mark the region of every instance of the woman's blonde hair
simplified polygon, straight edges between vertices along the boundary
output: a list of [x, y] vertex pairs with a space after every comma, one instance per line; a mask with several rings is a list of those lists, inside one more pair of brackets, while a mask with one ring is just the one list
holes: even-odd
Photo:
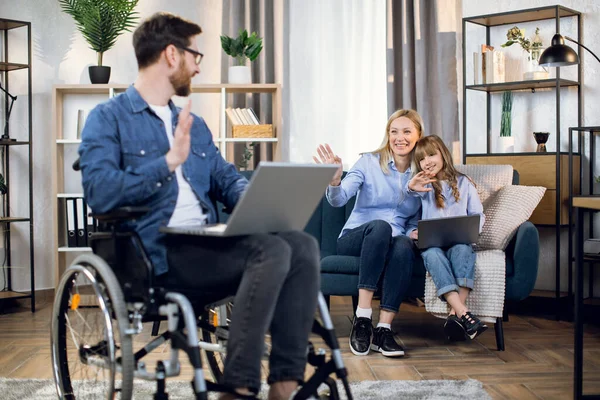
[[[372, 154], [379, 154], [380, 158], [379, 162], [382, 170], [385, 174], [389, 174], [389, 163], [393, 158], [393, 153], [389, 143], [389, 134], [391, 123], [396, 119], [402, 117], [408, 118], [415, 126], [419, 134], [419, 138], [423, 138], [424, 124], [422, 118], [415, 110], [409, 109], [401, 109], [394, 112], [389, 118], [387, 123], [384, 137], [382, 143], [379, 148], [373, 151]], [[414, 148], [411, 153], [412, 155], [414, 152]]]
[[[437, 150], [440, 152], [443, 162], [443, 166], [441, 172], [443, 180], [447, 180], [452, 190], [454, 198], [458, 202], [460, 198], [460, 193], [458, 189], [458, 176], [466, 176], [454, 168], [452, 156], [449, 150], [439, 136], [435, 135], [431, 135], [422, 138], [418, 141], [415, 147], [413, 158], [417, 173], [422, 171], [420, 163], [425, 157], [435, 155]], [[436, 200], [436, 207], [443, 208], [445, 204], [440, 182], [439, 180], [432, 183]], [[471, 179], [467, 177], [473, 184]]]

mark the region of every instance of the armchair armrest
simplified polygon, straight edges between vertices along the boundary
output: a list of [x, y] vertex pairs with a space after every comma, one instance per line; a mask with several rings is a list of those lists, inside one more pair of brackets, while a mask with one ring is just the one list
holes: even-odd
[[105, 223], [113, 223], [122, 222], [130, 220], [134, 220], [142, 216], [151, 210], [149, 207], [131, 207], [127, 206], [125, 207], [121, 207], [104, 214], [98, 214], [92, 213], [91, 216], [95, 218], [99, 221]]
[[506, 298], [512, 300], [521, 300], [529, 296], [534, 287], [537, 278], [540, 247], [539, 234], [537, 229], [531, 222], [527, 221], [520, 225], [515, 236], [511, 241], [505, 251], [507, 260], [507, 264], [511, 259], [514, 267], [514, 275], [506, 278], [508, 282], [509, 278], [514, 284], [507, 284]]

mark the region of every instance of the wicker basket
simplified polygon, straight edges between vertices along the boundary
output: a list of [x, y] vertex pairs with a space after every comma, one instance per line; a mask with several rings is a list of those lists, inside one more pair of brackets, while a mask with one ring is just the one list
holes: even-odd
[[262, 124], [260, 125], [236, 125], [232, 126], [232, 138], [273, 138], [273, 126], [270, 124]]

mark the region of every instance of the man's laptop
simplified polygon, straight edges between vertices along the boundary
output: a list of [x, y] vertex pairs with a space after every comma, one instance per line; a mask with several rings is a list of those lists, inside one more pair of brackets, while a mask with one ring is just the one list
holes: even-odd
[[432, 247], [447, 248], [457, 244], [470, 244], [478, 242], [479, 233], [480, 215], [451, 217], [422, 220], [418, 221], [418, 238], [417, 245], [419, 249], [426, 249]]
[[248, 186], [238, 202], [226, 224], [219, 224], [160, 228], [161, 232], [176, 234], [220, 236], [235, 236], [259, 233], [280, 232], [294, 230], [303, 230], [324, 194], [325, 190], [339, 165], [323, 164], [298, 164], [271, 162], [261, 162], [252, 176]]

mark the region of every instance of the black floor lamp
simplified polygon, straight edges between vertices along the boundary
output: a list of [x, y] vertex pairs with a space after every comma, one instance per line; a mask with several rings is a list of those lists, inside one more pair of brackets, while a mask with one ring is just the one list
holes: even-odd
[[16, 139], [11, 139], [8, 134], [9, 123], [9, 119], [11, 114], [14, 103], [14, 102], [17, 98], [18, 97], [12, 95], [0, 85], [0, 90], [6, 94], [10, 99], [10, 103], [6, 116], [5, 127], [3, 135], [0, 138], [0, 140], [7, 141], [11, 140], [15, 140]]
[[567, 66], [577, 64], [580, 62], [578, 54], [570, 47], [564, 44], [564, 38], [582, 47], [586, 50], [600, 62], [600, 59], [588, 48], [582, 44], [567, 36], [563, 36], [559, 34], [555, 34], [552, 39], [551, 44], [541, 55], [538, 62], [540, 66], [557, 67]]
[[[584, 397], [593, 398], [600, 398], [598, 395], [589, 395], [583, 396], [583, 292], [583, 211], [586, 210], [579, 207], [577, 221], [577, 240], [579, 248], [576, 259], [575, 299], [574, 302], [575, 310], [574, 367], [574, 373], [573, 377], [574, 381], [574, 398], [579, 399]], [[599, 63], [600, 60], [590, 49], [573, 39], [566, 36], [563, 38], [560, 34], [555, 34], [549, 47], [541, 54], [539, 61], [539, 65], [552, 67], [559, 67], [572, 65], [581, 63], [578, 55], [571, 47], [564, 45], [564, 39], [566, 39], [582, 47], [590, 53]], [[571, 141], [572, 129], [578, 132], [587, 131], [592, 132], [592, 140], [595, 127], [578, 127], [569, 129], [569, 147], [570, 169], [572, 164], [571, 155]], [[594, 163], [593, 156], [593, 144], [590, 144], [591, 162]], [[590, 175], [592, 174], [593, 168], [590, 163]], [[571, 230], [571, 224], [569, 224], [569, 233]], [[570, 249], [569, 251], [569, 259], [571, 259]]]

